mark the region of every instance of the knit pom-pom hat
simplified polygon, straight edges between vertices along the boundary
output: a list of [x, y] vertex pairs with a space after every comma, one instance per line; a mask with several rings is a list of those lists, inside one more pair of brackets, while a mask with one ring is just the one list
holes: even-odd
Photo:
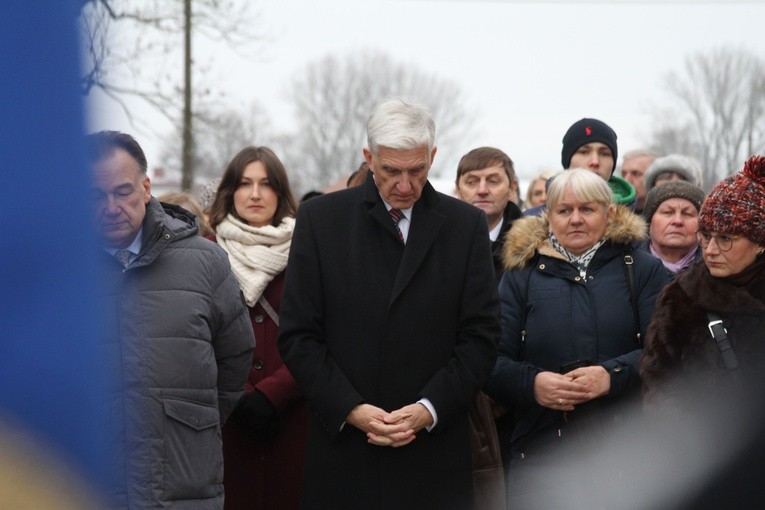
[[723, 180], [714, 187], [702, 205], [699, 217], [699, 230], [742, 236], [759, 245], [765, 246], [765, 156], [752, 156], [746, 162], [743, 169], [738, 173]]

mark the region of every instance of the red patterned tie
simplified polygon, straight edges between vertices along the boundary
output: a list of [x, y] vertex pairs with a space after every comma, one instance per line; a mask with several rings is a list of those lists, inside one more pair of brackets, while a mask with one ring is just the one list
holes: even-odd
[[389, 210], [390, 217], [394, 224], [398, 236], [402, 243], [404, 242], [403, 235], [398, 225], [400, 221], [404, 216], [403, 212], [398, 209], [393, 208]]

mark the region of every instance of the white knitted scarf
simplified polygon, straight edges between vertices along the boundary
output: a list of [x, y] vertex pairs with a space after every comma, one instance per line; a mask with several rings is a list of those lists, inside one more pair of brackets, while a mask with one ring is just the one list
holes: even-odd
[[233, 272], [237, 278], [246, 302], [248, 306], [253, 307], [271, 280], [285, 269], [295, 223], [294, 218], [285, 217], [279, 226], [252, 227], [230, 214], [217, 226], [216, 233], [219, 245], [228, 253]]

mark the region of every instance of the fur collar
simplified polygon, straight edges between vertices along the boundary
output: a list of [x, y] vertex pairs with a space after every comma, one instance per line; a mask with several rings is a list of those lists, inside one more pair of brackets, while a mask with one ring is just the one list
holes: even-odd
[[[562, 255], [553, 248], [548, 238], [549, 224], [546, 211], [539, 217], [528, 216], [516, 220], [505, 238], [506, 240], [503, 255], [504, 267], [508, 270], [522, 268], [538, 253], [552, 257], [563, 259]], [[630, 244], [641, 240], [645, 238], [647, 230], [646, 222], [624, 205], [617, 205], [613, 215], [609, 220], [604, 237], [608, 241], [617, 244]]]
[[[677, 279], [677, 283], [690, 298], [696, 304], [701, 308], [719, 312], [758, 315], [765, 315], [765, 303], [759, 295], [753, 295], [748, 289], [732, 285], [723, 278], [712, 277], [702, 259], [696, 262]], [[765, 271], [761, 271], [749, 288], [761, 291], [765, 286]]]

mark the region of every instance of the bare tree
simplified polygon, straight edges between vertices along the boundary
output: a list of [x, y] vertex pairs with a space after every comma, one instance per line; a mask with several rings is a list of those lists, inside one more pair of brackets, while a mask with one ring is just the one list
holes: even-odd
[[440, 160], [450, 156], [448, 148], [458, 146], [454, 142], [472, 131], [475, 120], [473, 115], [465, 109], [461, 89], [455, 83], [424, 72], [415, 66], [395, 62], [382, 53], [363, 51], [340, 57], [330, 55], [308, 65], [304, 73], [294, 79], [288, 93], [293, 104], [298, 126], [297, 145], [300, 149], [300, 160], [291, 162], [301, 186], [320, 188], [355, 170], [362, 161], [361, 150], [366, 141], [366, 123], [373, 108], [388, 95], [401, 95], [428, 106], [436, 118]]
[[765, 150], [765, 61], [759, 56], [744, 49], [721, 47], [707, 53], [695, 53], [687, 58], [682, 73], [674, 72], [668, 74], [665, 79], [667, 90], [672, 106], [654, 111], [655, 125], [659, 127], [653, 132], [653, 148], [660, 153], [680, 152], [694, 156], [703, 163], [705, 187], [711, 187], [722, 178], [738, 170], [749, 155]]
[[81, 36], [85, 58], [85, 67], [82, 79], [82, 90], [86, 95], [96, 88], [118, 103], [132, 124], [139, 129], [145, 125], [133, 116], [127, 98], [138, 99], [153, 107], [175, 125], [180, 125], [182, 184], [183, 189], [191, 189], [194, 177], [194, 164], [196, 160], [194, 142], [195, 133], [204, 126], [195, 126], [195, 121], [205, 122], [203, 117], [196, 115], [195, 110], [205, 101], [219, 102], [221, 93], [202, 80], [191, 78], [205, 75], [206, 67], [192, 58], [192, 42], [198, 35], [216, 44], [221, 41], [238, 51], [254, 41], [246, 27], [251, 26], [250, 3], [236, 0], [87, 0], [83, 6], [80, 18]]
[[[263, 145], [268, 146], [276, 141], [271, 136], [272, 129], [270, 122], [263, 108], [255, 101], [245, 110], [217, 107], [207, 112], [197, 112], [200, 119], [195, 135], [196, 145], [193, 163], [198, 177], [206, 180], [221, 177], [229, 161], [243, 148], [250, 145]], [[160, 158], [168, 168], [180, 168], [180, 131], [183, 127], [179, 125], [174, 133], [166, 137], [163, 151]]]

